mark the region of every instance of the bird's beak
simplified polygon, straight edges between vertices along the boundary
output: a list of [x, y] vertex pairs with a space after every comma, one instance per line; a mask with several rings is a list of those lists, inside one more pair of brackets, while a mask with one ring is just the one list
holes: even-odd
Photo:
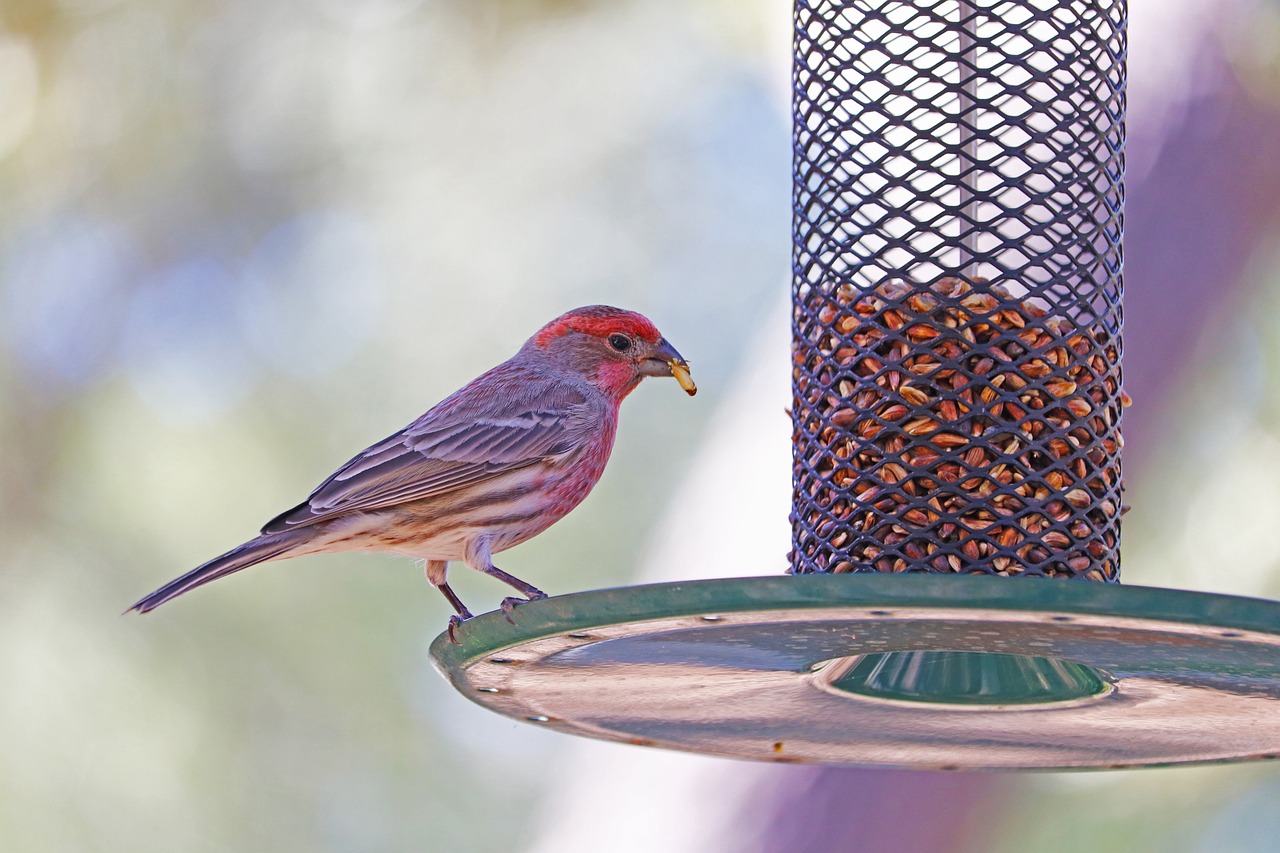
[[639, 363], [639, 373], [646, 376], [673, 376], [685, 392], [691, 396], [697, 393], [697, 388], [690, 375], [687, 362], [664, 337], [660, 339]]

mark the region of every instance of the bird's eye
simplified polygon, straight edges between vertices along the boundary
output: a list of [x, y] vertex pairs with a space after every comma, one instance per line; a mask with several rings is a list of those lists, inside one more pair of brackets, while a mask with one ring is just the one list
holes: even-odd
[[631, 348], [632, 342], [628, 336], [616, 333], [609, 336], [608, 341], [609, 345], [618, 352], [625, 352]]

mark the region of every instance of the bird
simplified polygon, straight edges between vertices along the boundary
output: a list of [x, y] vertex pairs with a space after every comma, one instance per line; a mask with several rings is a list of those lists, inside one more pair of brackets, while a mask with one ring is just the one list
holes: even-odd
[[441, 592], [455, 611], [448, 624], [449, 640], [472, 614], [448, 583], [448, 565], [456, 561], [510, 585], [523, 597], [505, 597], [500, 606], [509, 621], [516, 605], [547, 597], [540, 589], [495, 567], [492, 557], [541, 533], [580, 504], [602, 476], [613, 447], [621, 402], [648, 376], [671, 376], [691, 396], [697, 392], [686, 361], [643, 314], [609, 306], [591, 305], [569, 311], [544, 325], [511, 357], [447, 397], [404, 428], [360, 452], [314, 489], [306, 500], [266, 522], [259, 535], [202, 564], [143, 597], [125, 612], [145, 613], [199, 586], [261, 563], [312, 554], [347, 551], [389, 552], [424, 560], [426, 579]]

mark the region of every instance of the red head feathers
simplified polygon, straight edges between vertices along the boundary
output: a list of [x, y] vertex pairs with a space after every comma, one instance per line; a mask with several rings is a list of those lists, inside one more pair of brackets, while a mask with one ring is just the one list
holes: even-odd
[[602, 305], [592, 305], [572, 310], [550, 322], [536, 334], [534, 341], [538, 347], [545, 347], [549, 341], [568, 332], [579, 332], [599, 337], [604, 337], [615, 332], [622, 332], [656, 345], [661, 336], [656, 327], [645, 317], [639, 313]]

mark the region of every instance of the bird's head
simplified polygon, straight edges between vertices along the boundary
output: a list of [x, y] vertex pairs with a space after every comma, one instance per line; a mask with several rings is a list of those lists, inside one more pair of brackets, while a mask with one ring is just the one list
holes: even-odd
[[596, 305], [575, 309], [548, 323], [526, 345], [536, 348], [564, 367], [582, 376], [618, 402], [634, 389], [645, 376], [674, 376], [689, 395], [697, 393], [685, 360], [661, 335], [655, 326], [641, 314], [607, 306]]

